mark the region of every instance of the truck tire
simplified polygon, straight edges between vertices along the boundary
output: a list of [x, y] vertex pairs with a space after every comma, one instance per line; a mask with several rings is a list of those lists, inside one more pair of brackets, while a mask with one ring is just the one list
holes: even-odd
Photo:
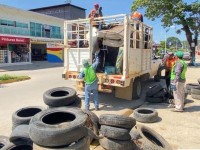
[[153, 130], [148, 127], [147, 127], [143, 125], [137, 125], [137, 129], [139, 133], [143, 140], [143, 141], [141, 145], [141, 149], [148, 150], [172, 150], [171, 146], [169, 144], [163, 137]]
[[110, 114], [102, 114], [101, 116], [100, 114], [99, 123], [102, 125], [106, 125], [110, 126], [123, 128], [130, 129], [135, 126], [136, 122], [134, 118], [120, 115]]
[[187, 84], [186, 85], [186, 89], [188, 93], [188, 95], [191, 95], [191, 89], [196, 87], [200, 87], [200, 85], [197, 83], [189, 83]]
[[[56, 150], [90, 150], [90, 146], [89, 139], [91, 137], [87, 136], [85, 137], [83, 137], [83, 138], [68, 146], [67, 146], [56, 148]], [[33, 149], [36, 150], [55, 150], [55, 148], [47, 147], [42, 147], [38, 145], [34, 144], [33, 145]]]
[[110, 126], [102, 125], [100, 131], [102, 135], [108, 138], [112, 139], [125, 141], [126, 140], [130, 140], [131, 138], [130, 133], [129, 135], [130, 130], [128, 129], [121, 128], [115, 127]]
[[30, 126], [26, 125], [20, 125], [16, 127], [12, 132], [10, 138], [9, 137], [10, 142], [15, 143], [22, 142], [26, 143], [30, 143], [31, 146], [33, 143], [31, 139], [30, 138], [28, 128]]
[[153, 96], [157, 93], [163, 89], [163, 88], [160, 84], [156, 84], [156, 85], [149, 87], [147, 93], [146, 91], [146, 96], [151, 97]]
[[194, 94], [200, 95], [200, 85], [199, 87], [195, 87], [191, 88], [191, 93]]
[[[158, 68], [157, 75], [159, 78], [160, 79], [165, 79], [169, 78], [166, 74], [166, 71], [170, 70], [165, 66], [161, 66]], [[165, 75], [163, 77], [162, 75], [162, 71], [165, 70]]]
[[137, 147], [134, 143], [133, 141], [129, 140], [124, 141], [111, 139], [105, 137], [101, 139], [100, 138], [99, 142], [101, 146], [107, 150], [121, 150], [125, 149], [128, 150], [132, 150], [137, 149]]
[[84, 114], [82, 110], [74, 107], [57, 107], [59, 108], [55, 108], [49, 109], [39, 113], [32, 118], [30, 123], [29, 126], [29, 134], [33, 142], [39, 145], [47, 147], [51, 147], [64, 146], [68, 145], [82, 138], [88, 134], [88, 131], [86, 127], [83, 127], [88, 117], [86, 114]]
[[9, 138], [5, 136], [0, 136], [0, 149], [6, 148], [5, 147], [9, 142]]
[[130, 132], [131, 140], [137, 140], [141, 138], [141, 137], [137, 129], [137, 126], [134, 126], [131, 130]]
[[158, 113], [155, 109], [149, 108], [138, 108], [134, 110], [134, 112], [133, 117], [137, 120], [135, 121], [146, 123], [152, 123], [157, 121], [158, 119]]
[[55, 88], [48, 90], [45, 92], [44, 91], [43, 97], [44, 103], [49, 106], [57, 107], [62, 106], [66, 106], [73, 103], [75, 101], [76, 95], [76, 91], [74, 89], [67, 87], [58, 87], [56, 88]]
[[196, 94], [193, 94], [192, 92], [191, 97], [194, 99], [200, 100], [200, 95]]
[[16, 128], [19, 125], [26, 124], [24, 125], [28, 125], [32, 117], [38, 113], [44, 110], [45, 110], [45, 108], [38, 106], [31, 106], [29, 107], [25, 107], [20, 109], [16, 111], [12, 114], [12, 127], [13, 131], [15, 127]]
[[166, 96], [167, 92], [167, 90], [165, 89], [163, 89], [157, 93], [152, 96], [155, 98], [162, 98]]
[[142, 91], [142, 85], [141, 80], [139, 77], [135, 79], [133, 83], [132, 92], [132, 99], [136, 99], [140, 98]]
[[154, 81], [156, 82], [160, 82], [160, 77], [157, 75], [154, 76]]

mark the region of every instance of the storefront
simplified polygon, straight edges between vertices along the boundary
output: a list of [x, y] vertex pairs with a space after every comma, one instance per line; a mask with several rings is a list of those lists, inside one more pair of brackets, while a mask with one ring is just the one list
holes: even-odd
[[31, 62], [30, 55], [31, 57], [30, 48], [30, 39], [28, 38], [17, 37], [7, 36], [0, 36], [0, 65], [7, 64], [24, 63], [29, 63]]

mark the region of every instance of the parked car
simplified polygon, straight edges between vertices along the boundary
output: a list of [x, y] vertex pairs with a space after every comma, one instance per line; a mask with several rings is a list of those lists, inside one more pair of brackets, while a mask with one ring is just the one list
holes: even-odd
[[190, 60], [191, 59], [190, 52], [184, 52], [183, 57], [184, 60]]

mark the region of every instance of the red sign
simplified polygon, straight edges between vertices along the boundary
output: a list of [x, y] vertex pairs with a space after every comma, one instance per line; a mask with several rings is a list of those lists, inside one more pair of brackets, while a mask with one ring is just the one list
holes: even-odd
[[30, 43], [30, 39], [28, 38], [14, 37], [4, 36], [0, 36], [0, 44], [26, 44]]

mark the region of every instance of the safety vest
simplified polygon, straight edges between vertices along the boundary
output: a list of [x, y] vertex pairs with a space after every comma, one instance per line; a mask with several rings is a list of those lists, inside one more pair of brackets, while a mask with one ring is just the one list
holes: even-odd
[[171, 70], [173, 66], [175, 63], [176, 59], [174, 58], [169, 59], [169, 56], [166, 60], [166, 67], [167, 67]]
[[95, 80], [96, 82], [97, 77], [95, 72], [92, 66], [87, 67], [89, 68], [84, 68], [84, 73], [85, 75], [84, 80], [86, 84], [92, 84]]
[[175, 76], [175, 72], [174, 69], [177, 62], [179, 62], [183, 65], [183, 69], [181, 73], [180, 77], [183, 81], [185, 79], [185, 75], [187, 68], [187, 64], [182, 60], [177, 60], [177, 61], [173, 66], [171, 72], [171, 80], [174, 80], [176, 75]]

